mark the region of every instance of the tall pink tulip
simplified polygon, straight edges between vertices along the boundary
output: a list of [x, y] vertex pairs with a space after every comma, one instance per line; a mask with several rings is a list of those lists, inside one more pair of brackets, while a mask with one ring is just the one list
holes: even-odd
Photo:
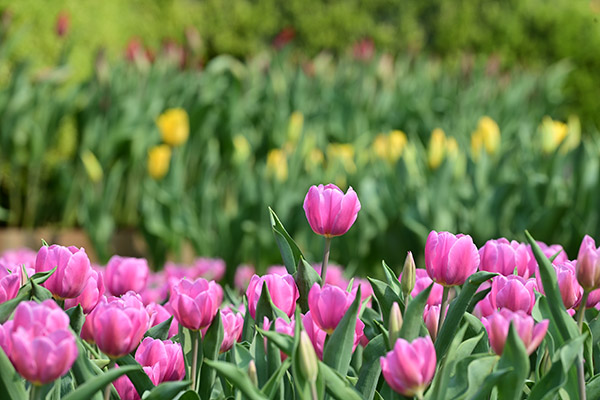
[[516, 242], [512, 243], [504, 238], [487, 241], [483, 247], [479, 250], [480, 260], [479, 269], [483, 271], [495, 272], [505, 276], [512, 275], [516, 268], [518, 276], [526, 277], [530, 276], [528, 267], [529, 257], [526, 247]]
[[59, 378], [69, 370], [77, 357], [78, 351], [75, 338], [69, 329], [69, 318], [56, 304], [53, 300], [47, 300], [39, 304], [32, 301], [21, 302], [16, 308], [13, 320], [8, 322], [4, 325], [6, 346], [10, 349], [9, 358], [16, 370], [27, 380], [36, 385], [42, 385], [53, 381]]
[[[573, 261], [568, 261], [553, 265], [557, 277], [558, 285], [564, 306], [568, 309], [572, 308], [578, 305], [581, 300], [583, 293], [583, 289], [577, 281], [575, 262]], [[541, 294], [545, 294], [538, 268], [536, 275], [538, 290]]]
[[222, 301], [223, 294], [222, 290], [217, 283], [200, 278], [192, 282], [184, 278], [173, 286], [171, 296], [169, 303], [174, 315], [182, 326], [191, 330], [197, 331], [209, 326], [212, 322]]
[[146, 286], [149, 274], [149, 268], [146, 260], [142, 258], [124, 257], [114, 255], [109, 261], [106, 267], [105, 276], [104, 274], [106, 288], [111, 295], [119, 296], [131, 290], [137, 293], [141, 292]]
[[293, 277], [288, 274], [283, 275], [267, 274], [261, 277], [254, 275], [251, 280], [246, 292], [250, 314], [254, 319], [256, 316], [256, 308], [259, 299], [262, 293], [263, 284], [266, 284], [270, 295], [275, 306], [285, 313], [290, 317], [294, 314], [296, 302], [299, 297], [299, 293]]
[[424, 309], [423, 316], [424, 322], [432, 340], [436, 340], [438, 328], [439, 319], [440, 311], [440, 305], [432, 305], [426, 304]]
[[331, 335], [354, 300], [355, 294], [343, 290], [338, 287], [326, 284], [321, 288], [318, 283], [315, 283], [309, 292], [308, 299], [308, 305], [314, 322], [323, 330]]
[[447, 287], [455, 286], [464, 284], [467, 278], [476, 271], [480, 261], [480, 257], [477, 248], [474, 244], [471, 237], [467, 235], [457, 235], [447, 232], [441, 232], [431, 231], [426, 241], [425, 254], [425, 260], [427, 272], [433, 281]]
[[485, 318], [482, 318], [482, 322], [487, 331], [492, 348], [498, 355], [502, 354], [508, 333], [510, 324], [512, 323], [518, 335], [523, 342], [528, 354], [532, 354], [541, 343], [548, 329], [549, 320], [544, 320], [536, 324], [534, 318], [522, 311], [513, 311], [506, 309], [502, 309]]
[[383, 375], [385, 380], [393, 390], [405, 396], [411, 397], [416, 395], [421, 398], [424, 391], [429, 385], [433, 378], [436, 366], [436, 353], [433, 343], [429, 337], [415, 339], [410, 343], [403, 339], [397, 339], [393, 349], [385, 357], [381, 357], [380, 361]]
[[42, 246], [37, 254], [35, 268], [35, 273], [48, 271], [56, 267], [56, 271], [42, 284], [58, 299], [74, 298], [80, 295], [83, 290], [91, 271], [90, 261], [83, 247], [79, 249], [73, 246], [67, 247], [56, 245], [50, 246]]
[[65, 309], [71, 308], [81, 304], [84, 314], [89, 314], [98, 303], [104, 294], [105, 290], [104, 283], [101, 272], [98, 272], [92, 269], [83, 290], [80, 295], [74, 298], [65, 300]]
[[311, 186], [305, 198], [303, 206], [309, 223], [314, 232], [325, 237], [331, 237], [343, 235], [347, 232], [355, 221], [360, 210], [361, 206], [355, 191], [350, 187], [345, 195], [335, 184], [321, 185], [317, 186]]
[[91, 319], [91, 331], [94, 341], [100, 350], [111, 358], [116, 359], [134, 350], [140, 342], [149, 325], [149, 317], [139, 295], [133, 292], [129, 292], [120, 298], [112, 297], [105, 301], [101, 301], [95, 308], [92, 313], [87, 317]]
[[582, 241], [578, 254], [576, 268], [576, 273], [578, 281], [585, 291], [591, 291], [600, 287], [600, 248], [596, 247], [594, 239], [587, 235], [586, 235]]

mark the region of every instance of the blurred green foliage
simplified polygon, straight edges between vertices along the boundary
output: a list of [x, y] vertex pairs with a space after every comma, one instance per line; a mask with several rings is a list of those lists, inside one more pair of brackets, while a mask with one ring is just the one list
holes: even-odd
[[303, 0], [278, 1], [274, 0], [179, 0], [157, 1], [146, 0], [87, 2], [64, 0], [48, 2], [37, 0], [22, 0], [18, 2], [0, 0], [0, 7], [9, 10], [14, 17], [13, 29], [22, 38], [11, 57], [32, 60], [38, 68], [52, 64], [60, 52], [63, 41], [52, 34], [56, 17], [62, 9], [70, 14], [71, 27], [68, 41], [74, 48], [68, 60], [75, 76], [83, 80], [90, 71], [94, 56], [93, 49], [106, 48], [111, 58], [122, 55], [129, 39], [136, 37], [155, 52], [166, 37], [182, 42], [185, 27], [196, 27], [204, 40], [204, 59], [227, 53], [242, 58], [254, 55], [270, 46], [273, 39], [286, 27], [295, 31], [294, 47], [300, 53], [312, 56], [324, 49], [340, 55], [362, 38], [371, 38], [378, 50], [398, 54], [423, 52], [457, 60], [465, 53], [493, 55], [503, 68], [521, 64], [540, 68], [568, 58], [574, 71], [565, 82], [565, 112], [576, 112], [584, 119], [599, 123], [600, 98], [596, 94], [599, 85], [600, 49], [600, 2], [596, 0], [575, 1], [557, 0], [550, 2], [539, 0], [463, 0], [450, 2], [438, 0]]

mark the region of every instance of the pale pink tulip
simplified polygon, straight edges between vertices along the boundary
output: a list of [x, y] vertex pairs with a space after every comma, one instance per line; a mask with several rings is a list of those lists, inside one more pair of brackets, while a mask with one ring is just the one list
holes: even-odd
[[600, 287], [600, 248], [596, 247], [594, 239], [587, 235], [586, 235], [582, 241], [578, 254], [576, 268], [577, 279], [581, 286], [587, 291], [591, 291]]
[[234, 277], [234, 286], [238, 291], [243, 292], [246, 290], [249, 284], [252, 277], [256, 273], [254, 266], [250, 265], [245, 265], [245, 264], [237, 267]]

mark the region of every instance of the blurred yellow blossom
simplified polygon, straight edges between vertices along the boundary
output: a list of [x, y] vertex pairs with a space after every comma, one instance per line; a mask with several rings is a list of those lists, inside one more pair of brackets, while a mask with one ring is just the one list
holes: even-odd
[[444, 131], [439, 128], [435, 128], [432, 132], [429, 143], [428, 152], [428, 164], [431, 169], [436, 169], [440, 166], [443, 161], [445, 156], [446, 146], [446, 137]]
[[542, 151], [547, 154], [555, 151], [565, 138], [568, 132], [568, 128], [566, 124], [560, 121], [551, 120], [553, 119], [546, 115], [543, 119], [539, 129], [541, 133]]
[[297, 143], [300, 136], [302, 132], [303, 127], [304, 117], [302, 113], [298, 111], [294, 111], [290, 116], [288, 125], [287, 138], [288, 141], [294, 144]]
[[353, 144], [332, 143], [327, 146], [327, 159], [329, 164], [336, 163], [340, 163], [343, 167], [346, 172], [352, 174], [356, 172], [356, 165], [354, 160], [355, 150]]
[[187, 141], [189, 134], [189, 122], [188, 115], [184, 109], [178, 108], [174, 108], [166, 111], [158, 117], [157, 122], [163, 142], [174, 147], [181, 145]]
[[305, 160], [305, 169], [307, 172], [311, 172], [318, 168], [322, 167], [324, 160], [324, 155], [322, 151], [317, 148], [314, 148], [309, 151]]
[[459, 147], [457, 142], [455, 138], [453, 137], [448, 137], [446, 141], [446, 151], [448, 158], [452, 158], [452, 159], [456, 158], [459, 154]]
[[268, 154], [266, 164], [267, 176], [271, 177], [275, 177], [276, 181], [283, 182], [288, 178], [288, 166], [286, 156], [284, 152], [280, 149], [271, 149]]
[[483, 140], [481, 132], [477, 130], [472, 133], [471, 138], [471, 148], [472, 158], [476, 163], [479, 159], [480, 155], [483, 145]]
[[98, 160], [94, 154], [90, 150], [85, 150], [81, 155], [82, 161], [87, 174], [91, 181], [95, 183], [99, 182], [103, 176], [103, 170]]
[[493, 119], [487, 116], [485, 116], [479, 119], [476, 131], [473, 132], [471, 136], [471, 148], [473, 160], [478, 161], [482, 148], [484, 148], [487, 154], [493, 155], [498, 151], [501, 139], [499, 126], [497, 124]]
[[570, 115], [567, 122], [568, 132], [566, 138], [560, 147], [561, 154], [565, 154], [574, 149], [578, 147], [581, 142], [581, 126], [579, 118], [574, 115]]
[[241, 164], [245, 162], [249, 158], [251, 151], [251, 147], [248, 141], [245, 136], [241, 135], [235, 135], [233, 138], [233, 145], [234, 149], [233, 160], [236, 164]]
[[395, 130], [387, 134], [379, 134], [375, 139], [372, 145], [375, 155], [379, 158], [393, 164], [400, 158], [407, 142], [406, 134], [403, 131]]
[[148, 155], [148, 171], [151, 177], [157, 180], [161, 179], [168, 173], [171, 156], [171, 149], [168, 145], [162, 144], [161, 145], [155, 146], [150, 149]]

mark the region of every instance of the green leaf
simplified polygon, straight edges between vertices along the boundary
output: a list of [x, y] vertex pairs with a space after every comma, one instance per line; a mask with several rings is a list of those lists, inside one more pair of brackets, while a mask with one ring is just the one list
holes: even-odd
[[[202, 342], [203, 350], [203, 363], [207, 360], [214, 360], [218, 359], [220, 348], [224, 338], [224, 329], [220, 311], [218, 311], [213, 321], [207, 331]], [[199, 394], [201, 399], [209, 400], [212, 392], [216, 375], [216, 371], [207, 365], [203, 365], [201, 370], [199, 383], [200, 381]]]
[[381, 334], [380, 334], [369, 341], [364, 351], [363, 367], [360, 369], [359, 378], [356, 388], [362, 395], [364, 399], [370, 400], [374, 398], [377, 386], [381, 372], [380, 357], [385, 355], [387, 351], [387, 339]]
[[164, 340], [168, 339], [169, 330], [173, 319], [173, 315], [166, 320], [148, 329], [144, 335], [144, 337], [150, 337], [154, 339]]
[[89, 398], [122, 375], [136, 371], [140, 367], [130, 366], [126, 366], [118, 368], [114, 368], [103, 374], [95, 376], [64, 397], [63, 400], [79, 400]]
[[369, 277], [367, 278], [371, 285], [376, 300], [382, 313], [383, 321], [387, 323], [389, 321], [390, 311], [394, 302], [398, 303], [401, 309], [404, 309], [404, 303], [401, 299], [399, 295], [395, 293], [393, 289], [387, 284], [381, 281]]
[[27, 399], [27, 394], [23, 385], [24, 381], [15, 370], [9, 359], [2, 349], [0, 349], [0, 398], [10, 400], [18, 400]]
[[[155, 387], [144, 400], [172, 400], [189, 387], [191, 383], [190, 381], [174, 381], [170, 382], [164, 382]], [[179, 397], [180, 400], [183, 397]]]
[[322, 362], [319, 362], [319, 372], [322, 376], [325, 382], [329, 394], [336, 399], [341, 400], [361, 400], [362, 398], [359, 392], [357, 392], [351, 384], [338, 372]]
[[502, 385], [509, 374], [514, 372], [512, 368], [505, 368], [503, 369], [498, 369], [487, 376], [477, 391], [469, 400], [488, 400], [491, 392], [495, 386], [499, 384]]
[[69, 316], [71, 328], [75, 331], [78, 336], [85, 321], [85, 316], [82, 308], [79, 304], [75, 307], [73, 307], [65, 311], [68, 316]]
[[285, 319], [283, 320], [289, 321], [289, 317], [285, 313], [275, 306], [270, 295], [266, 282], [263, 282], [263, 286], [261, 291], [261, 295], [257, 303], [255, 317], [256, 324], [258, 324], [258, 326], [262, 326], [264, 318], [265, 317], [272, 321], [279, 317]]
[[176, 400], [200, 400], [199, 395], [194, 391], [190, 389], [190, 390], [185, 391], [181, 396], [177, 397], [176, 396]]
[[280, 251], [285, 266], [289, 274], [294, 274], [296, 271], [296, 266], [302, 256], [302, 253], [297, 245], [288, 233], [273, 210], [269, 207], [270, 218], [272, 230], [278, 247]]
[[236, 366], [244, 370], [247, 370], [249, 364], [253, 359], [252, 355], [245, 346], [239, 343], [235, 343], [233, 350], [235, 351], [235, 362]]
[[421, 328], [424, 324], [423, 319], [423, 312], [434, 283], [431, 283], [426, 289], [421, 292], [410, 302], [409, 302], [404, 316], [404, 320], [400, 332], [400, 337], [410, 342], [419, 336]]
[[246, 341], [248, 342], [252, 340], [254, 336], [255, 332], [255, 322], [250, 313], [248, 305], [246, 296], [244, 296], [244, 306], [245, 310], [243, 327], [242, 334], [242, 341]]
[[0, 324], [2, 324], [8, 320], [17, 306], [22, 301], [29, 300], [30, 296], [31, 298], [32, 290], [31, 285], [25, 285], [19, 289], [16, 297], [1, 304], [0, 305]]
[[310, 290], [316, 282], [321, 286], [321, 278], [314, 268], [301, 256], [298, 266], [298, 269], [295, 274], [295, 280], [299, 293], [298, 303], [303, 313], [309, 312], [308, 305], [308, 295]]
[[[71, 371], [77, 385], [80, 386], [102, 372], [97, 367], [93, 365], [91, 361], [87, 356], [87, 351], [83, 344], [83, 340], [76, 336], [78, 351], [78, 356], [71, 368]], [[102, 393], [98, 392], [90, 398], [94, 400], [102, 400]]]
[[584, 320], [582, 327], [582, 334], [587, 336], [586, 337], [583, 349], [584, 359], [585, 360], [584, 365], [585, 369], [590, 376], [594, 375], [593, 349], [593, 342], [592, 333], [588, 324]]
[[264, 393], [270, 400], [274, 399], [276, 395], [285, 374], [292, 364], [292, 360], [289, 356], [271, 376], [264, 386], [261, 389], [262, 393]]
[[498, 274], [481, 271], [470, 276], [465, 284], [462, 288], [457, 298], [453, 300], [448, 309], [446, 317], [435, 342], [436, 353], [439, 360], [444, 356], [453, 337], [472, 299], [480, 285]]
[[324, 363], [341, 373], [346, 375], [351, 359], [359, 305], [361, 301], [361, 289], [359, 285], [356, 293], [355, 298], [342, 319], [325, 345], [323, 353], [323, 359]]
[[521, 400], [523, 389], [525, 382], [529, 375], [529, 358], [524, 345], [511, 322], [502, 355], [497, 366], [498, 370], [509, 368], [514, 369], [503, 378], [502, 382], [498, 387], [498, 395], [500, 399], [507, 399]]
[[229, 363], [220, 361], [205, 360], [205, 363], [216, 370], [218, 374], [222, 376], [233, 384], [234, 387], [238, 389], [247, 397], [251, 400], [267, 400], [268, 398], [255, 387], [245, 371]]
[[127, 375], [130, 380], [136, 389], [137, 393], [141, 397], [145, 391], [151, 391], [155, 387], [154, 385], [139, 363], [129, 354], [126, 355], [116, 360], [116, 363], [121, 367], [135, 367], [128, 370]]
[[31, 280], [30, 283], [32, 287], [32, 297], [40, 302], [45, 301], [43, 300], [51, 299], [53, 298], [52, 294], [49, 290], [42, 286], [38, 284], [33, 280]]
[[402, 291], [401, 284], [398, 278], [392, 269], [388, 266], [384, 260], [382, 260], [382, 267], [383, 267], [386, 278], [388, 284], [392, 289], [398, 296], [402, 296]]
[[[426, 399], [439, 399], [445, 396], [450, 377], [454, 372], [456, 362], [461, 359], [459, 355], [465, 353], [464, 349], [459, 351], [466, 331], [468, 327], [466, 324], [454, 335], [453, 334], [451, 345], [447, 354], [444, 359], [437, 358], [439, 367], [434, 377], [434, 379], [430, 388], [425, 395]], [[468, 345], [466, 346], [469, 348], [472, 346]]]
[[587, 398], [592, 399], [599, 399], [600, 397], [600, 374], [598, 374], [595, 376], [587, 382], [586, 386], [586, 390]]
[[265, 330], [258, 328], [258, 332], [269, 340], [273, 342], [277, 347], [287, 355], [290, 356], [293, 354], [294, 348], [294, 338], [290, 335], [279, 333], [275, 331], [271, 330]]
[[40, 285], [43, 283], [56, 271], [57, 267], [55, 267], [48, 271], [36, 273], [29, 278], [30, 281], [34, 281], [36, 284]]
[[468, 399], [475, 395], [485, 380], [492, 372], [499, 359], [498, 355], [481, 354], [477, 354], [458, 361], [455, 368], [456, 374], [450, 380], [446, 394], [447, 398], [451, 398], [455, 400], [464, 399]]

